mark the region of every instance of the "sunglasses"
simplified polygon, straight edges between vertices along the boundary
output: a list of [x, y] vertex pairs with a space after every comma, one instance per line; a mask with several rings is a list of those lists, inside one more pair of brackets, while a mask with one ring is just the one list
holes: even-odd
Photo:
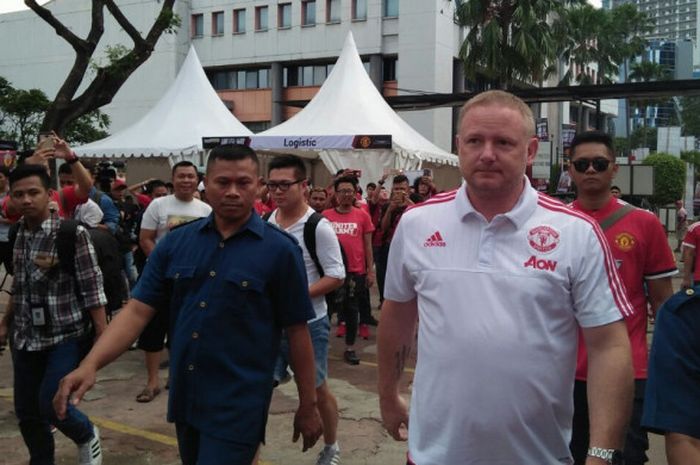
[[594, 170], [597, 172], [603, 172], [607, 170], [611, 162], [609, 159], [603, 158], [596, 158], [591, 160], [587, 159], [579, 159], [571, 162], [577, 172], [583, 173], [587, 171], [588, 167], [592, 165]]

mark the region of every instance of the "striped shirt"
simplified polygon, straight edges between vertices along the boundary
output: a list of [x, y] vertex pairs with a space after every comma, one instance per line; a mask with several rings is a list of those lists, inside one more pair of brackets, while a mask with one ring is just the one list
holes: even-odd
[[[88, 312], [106, 304], [102, 275], [87, 231], [79, 226], [77, 230], [75, 248], [75, 274], [71, 275], [62, 269], [59, 263], [56, 247], [56, 238], [60, 223], [59, 215], [52, 211], [50, 217], [35, 231], [28, 230], [23, 219], [21, 221], [13, 251], [13, 260], [15, 273], [13, 283], [14, 329], [14, 347], [19, 350], [36, 351], [48, 349], [66, 340], [86, 335], [91, 329], [91, 319]], [[40, 326], [33, 325], [32, 308], [43, 308], [45, 324]]]

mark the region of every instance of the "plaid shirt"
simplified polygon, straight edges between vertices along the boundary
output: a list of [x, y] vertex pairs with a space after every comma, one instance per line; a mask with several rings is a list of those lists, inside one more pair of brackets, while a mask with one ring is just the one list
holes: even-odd
[[[52, 211], [50, 217], [42, 223], [40, 228], [34, 232], [27, 230], [24, 221], [21, 221], [13, 251], [13, 260], [15, 273], [13, 283], [14, 331], [14, 345], [17, 350], [38, 351], [47, 349], [69, 339], [83, 336], [91, 330], [91, 319], [88, 312], [106, 304], [102, 274], [98, 265], [96, 255], [87, 231], [83, 227], [78, 227], [75, 247], [75, 275], [70, 275], [59, 266], [55, 242], [60, 223], [59, 215]], [[46, 324], [42, 326], [34, 326], [32, 319], [32, 307], [43, 307]]]

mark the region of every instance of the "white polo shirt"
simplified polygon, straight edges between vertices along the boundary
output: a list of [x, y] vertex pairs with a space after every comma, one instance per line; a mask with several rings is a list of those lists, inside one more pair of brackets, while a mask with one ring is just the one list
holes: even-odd
[[619, 279], [608, 244], [595, 221], [532, 189], [528, 184], [512, 211], [494, 217], [490, 223], [470, 205], [464, 183], [459, 190], [437, 196], [404, 213], [391, 245], [384, 297], [401, 303], [417, 297], [419, 316], [418, 355], [410, 410], [409, 453], [417, 465], [468, 464], [573, 464], [568, 448], [573, 410], [573, 389], [577, 344], [577, 325], [592, 327], [616, 321], [632, 310]]
[[[315, 231], [316, 243], [316, 251], [319, 262], [324, 271], [324, 275], [341, 280], [345, 278], [345, 270], [340, 249], [340, 243], [329, 221], [324, 217], [318, 224]], [[294, 224], [284, 230], [296, 238], [302, 250], [308, 284], [312, 285], [321, 278], [317, 268], [306, 247], [304, 240], [304, 227], [309, 218], [315, 211], [309, 206], [307, 212]], [[327, 315], [325, 296], [318, 296], [311, 299], [316, 315], [309, 323], [321, 319]], [[276, 221], [277, 209], [270, 215], [269, 222], [279, 227]]]

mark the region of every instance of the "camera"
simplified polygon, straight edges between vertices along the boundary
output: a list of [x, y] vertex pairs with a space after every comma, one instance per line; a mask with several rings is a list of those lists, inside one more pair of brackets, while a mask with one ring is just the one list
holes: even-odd
[[111, 191], [111, 184], [117, 177], [117, 169], [122, 169], [125, 167], [125, 163], [120, 161], [103, 161], [98, 163], [96, 170], [96, 176], [99, 189], [103, 192], [107, 193]]

